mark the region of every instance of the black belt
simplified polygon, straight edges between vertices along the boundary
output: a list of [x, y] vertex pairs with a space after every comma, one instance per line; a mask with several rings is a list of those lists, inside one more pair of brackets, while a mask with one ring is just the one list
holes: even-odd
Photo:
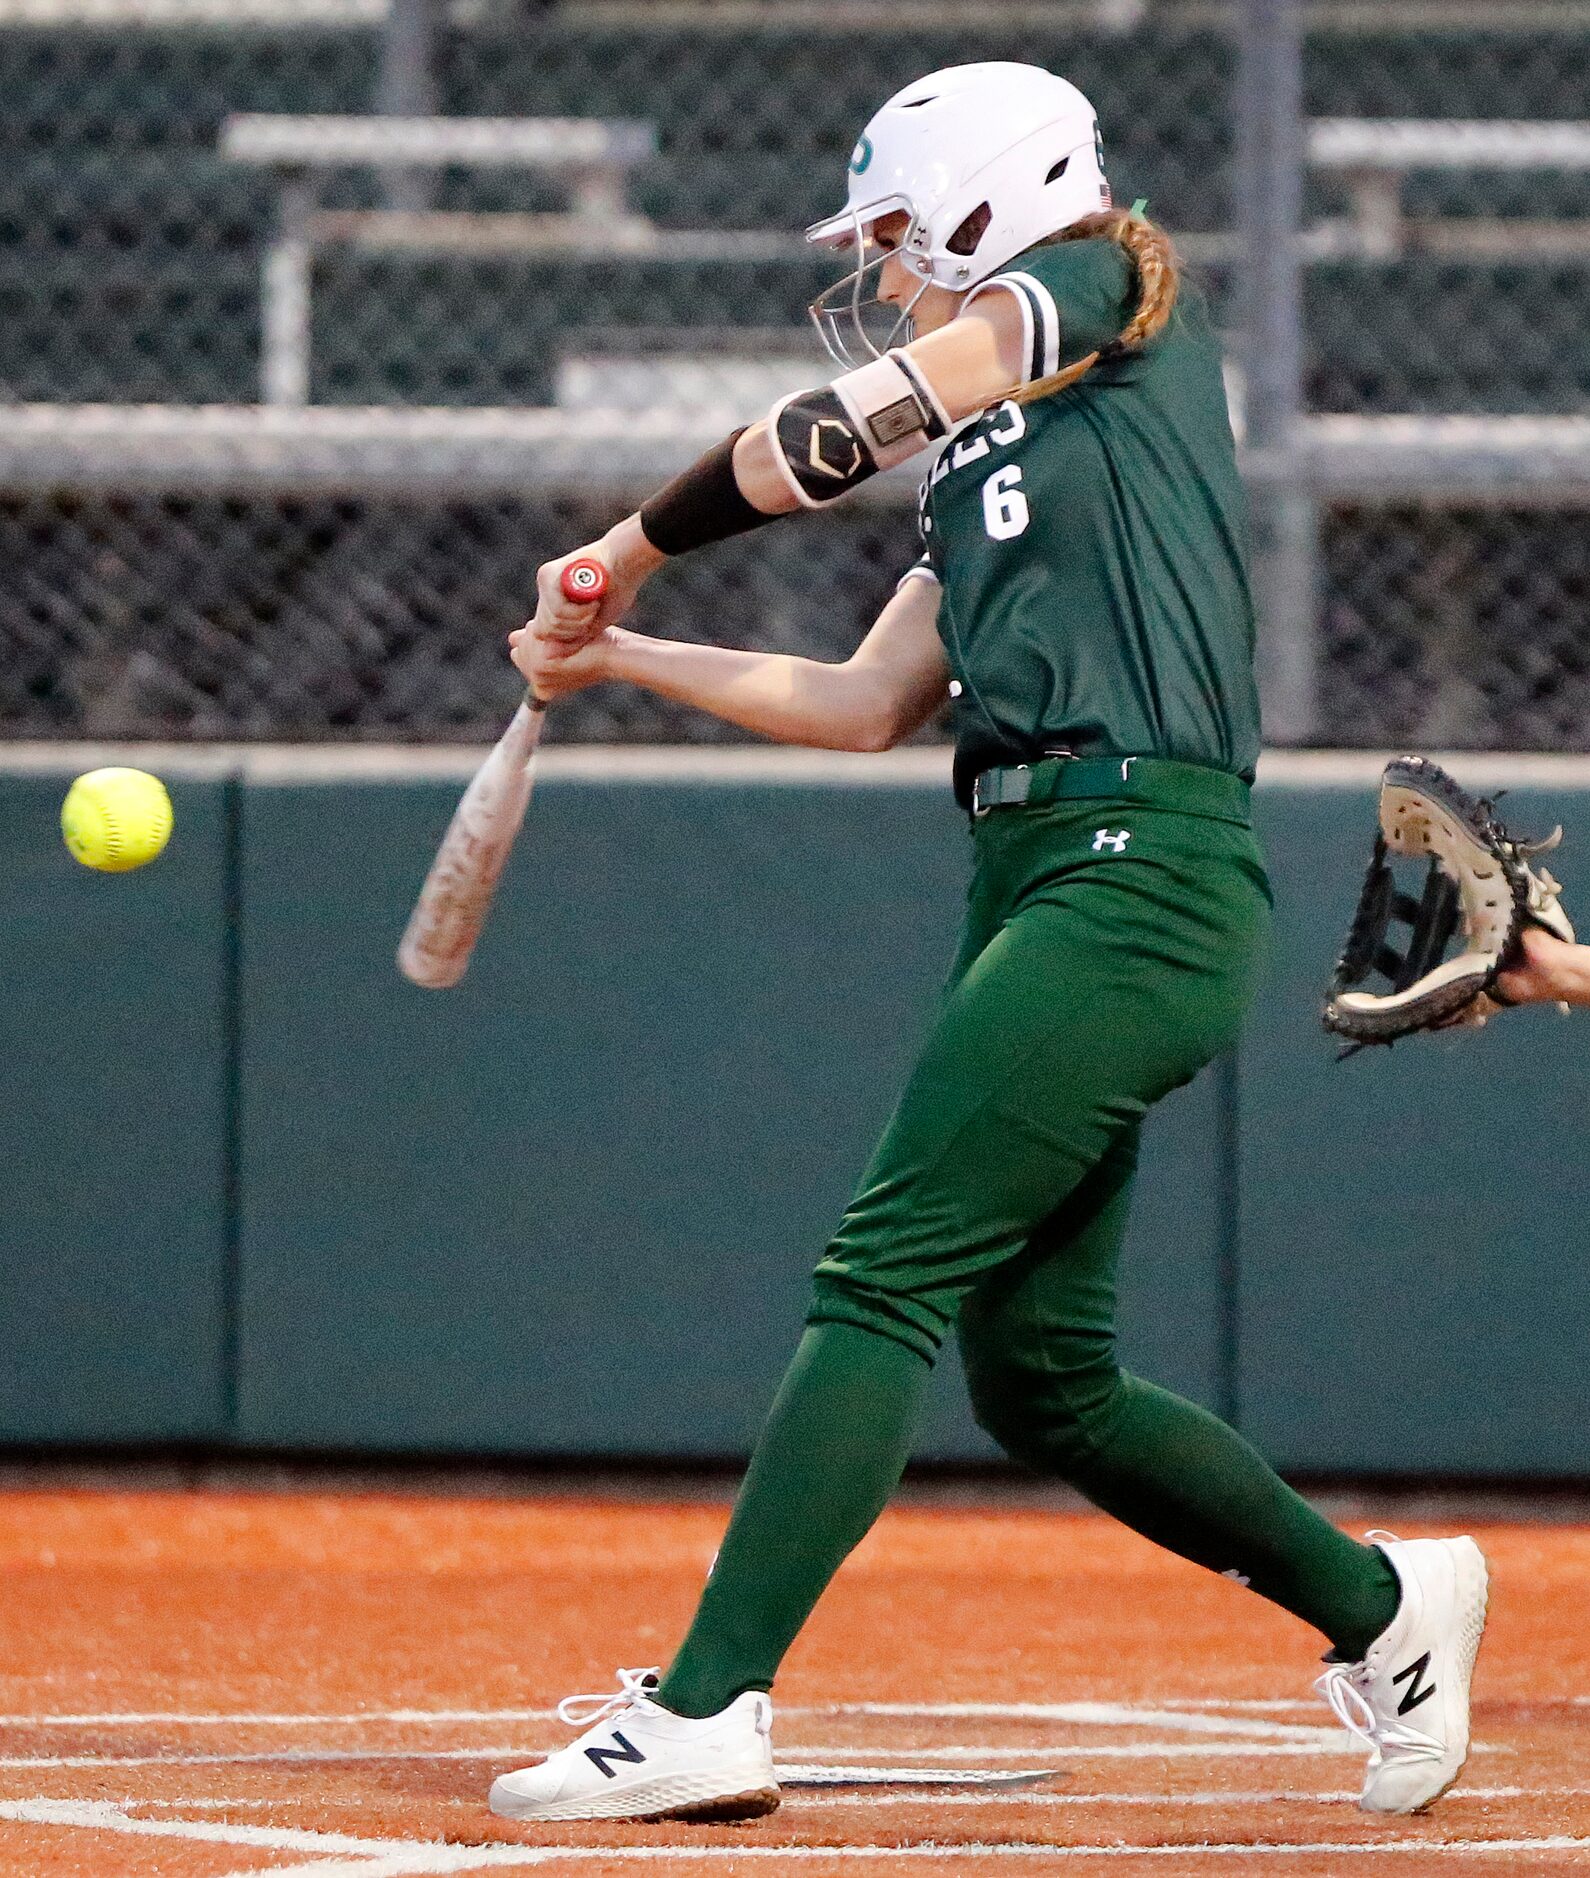
[[1132, 756], [1088, 758], [1052, 757], [1031, 765], [997, 767], [981, 772], [973, 782], [972, 813], [975, 819], [1002, 808], [1046, 805], [1062, 799], [1106, 798], [1117, 802], [1149, 804], [1171, 810], [1246, 823], [1250, 820], [1250, 788], [1243, 779], [1231, 773], [1161, 758]]

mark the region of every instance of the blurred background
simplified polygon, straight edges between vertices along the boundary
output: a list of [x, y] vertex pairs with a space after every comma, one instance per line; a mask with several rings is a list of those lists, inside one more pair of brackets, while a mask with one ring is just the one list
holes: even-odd
[[[900, 82], [942, 63], [999, 57], [1045, 63], [1097, 102], [1118, 199], [1146, 196], [1219, 311], [1254, 478], [1269, 492], [1266, 689], [1272, 743], [1579, 749], [1590, 735], [1585, 489], [1590, 482], [1590, 353], [1582, 324], [1590, 278], [1590, 10], [1573, 0], [1250, 0], [943, 0], [5, 0], [0, 6], [0, 450], [0, 732], [30, 737], [482, 739], [513, 696], [495, 636], [521, 609], [537, 559], [591, 533], [709, 438], [814, 374], [806, 302], [831, 276], [799, 231], [838, 200], [856, 128]], [[851, 645], [910, 553], [909, 483], [868, 507], [697, 559], [647, 593], [645, 623], [687, 635], [730, 615], [760, 644], [830, 653]], [[717, 739], [737, 734], [646, 697], [584, 694], [558, 714], [556, 735], [573, 741]], [[361, 149], [361, 128], [291, 119], [440, 116]], [[78, 407], [159, 406], [129, 422]], [[513, 136], [460, 119], [528, 119]]]
[[[804, 307], [831, 276], [799, 231], [837, 202], [857, 129], [901, 82], [941, 64], [998, 57], [1047, 64], [1095, 100], [1117, 200], [1146, 196], [1217, 312], [1255, 523], [1269, 758], [1260, 802], [1281, 891], [1281, 962], [1245, 1054], [1169, 1105], [1151, 1151], [1126, 1287], [1133, 1360], [1228, 1413], [1295, 1471], [1567, 1475], [1590, 1471], [1582, 1409], [1581, 1118], [1590, 1087], [1576, 1033], [1548, 1016], [1335, 1069], [1314, 1006], [1366, 854], [1378, 757], [1389, 746], [1475, 754], [1462, 779], [1517, 790], [1508, 813], [1584, 837], [1590, 729], [1590, 4], [1565, 0], [0, 0], [0, 918], [11, 965], [0, 1039], [14, 1076], [0, 1227], [0, 1439], [701, 1456], [741, 1451], [794, 1333], [808, 1270], [884, 1115], [949, 952], [966, 855], [934, 742], [866, 771], [688, 748], [739, 733], [643, 694], [598, 688], [562, 703], [526, 847], [466, 986], [438, 998], [399, 984], [390, 951], [458, 789], [516, 699], [501, 635], [525, 615], [538, 561], [590, 538], [708, 443], [823, 371]], [[831, 656], [848, 653], [914, 553], [913, 482], [881, 478], [856, 505], [688, 558], [646, 588], [638, 623], [658, 632]], [[114, 746], [149, 744], [178, 801], [171, 854], [114, 882], [74, 871], [53, 831], [63, 781]], [[925, 1451], [982, 1460], [989, 1450], [947, 1394]], [[641, 1366], [645, 1402], [610, 1385]]]

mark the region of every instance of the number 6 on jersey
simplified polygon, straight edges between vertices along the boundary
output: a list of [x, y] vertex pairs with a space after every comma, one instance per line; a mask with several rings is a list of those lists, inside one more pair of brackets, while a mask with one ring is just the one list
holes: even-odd
[[1022, 475], [1020, 465], [1008, 465], [994, 472], [982, 485], [982, 500], [986, 533], [994, 540], [1009, 540], [1021, 535], [1029, 525], [1030, 511], [1026, 496], [1019, 487]]

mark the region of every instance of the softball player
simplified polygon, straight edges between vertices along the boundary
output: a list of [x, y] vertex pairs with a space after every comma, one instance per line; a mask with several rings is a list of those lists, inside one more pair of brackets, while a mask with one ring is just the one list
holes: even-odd
[[[594, 619], [560, 597], [557, 562], [540, 570], [536, 619], [511, 638], [518, 668], [548, 698], [603, 679], [634, 682], [783, 742], [858, 750], [892, 746], [953, 697], [957, 794], [973, 816], [975, 872], [961, 951], [932, 1035], [816, 1276], [806, 1331], [774, 1405], [692, 1626], [666, 1675], [624, 1670], [614, 1696], [571, 1698], [561, 1713], [587, 1730], [565, 1750], [492, 1786], [493, 1809], [519, 1819], [752, 1817], [776, 1807], [769, 1689], [788, 1644], [900, 1479], [930, 1365], [955, 1325], [977, 1418], [1009, 1452], [1185, 1558], [1240, 1580], [1317, 1627], [1333, 1645], [1322, 1692], [1371, 1748], [1363, 1805], [1392, 1813], [1422, 1808], [1454, 1782], [1467, 1752], [1468, 1682], [1485, 1615], [1486, 1567], [1471, 1539], [1355, 1544], [1286, 1487], [1243, 1440], [1207, 1412], [1119, 1370], [1113, 1340], [1114, 1279], [1144, 1114], [1236, 1041], [1266, 941], [1270, 892], [1249, 819], [1249, 783], [1259, 747], [1244, 512], [1215, 339], [1161, 232], [1112, 206], [1092, 106], [1067, 82], [1027, 65], [975, 64], [930, 74], [887, 102], [854, 147], [847, 209], [809, 234], [854, 249], [855, 271], [812, 309], [846, 371], [727, 440], [583, 554], [607, 564], [613, 587]], [[924, 554], [845, 664], [655, 641], [616, 625], [644, 579], [667, 557], [840, 497], [867, 477], [938, 443], [921, 497]]]

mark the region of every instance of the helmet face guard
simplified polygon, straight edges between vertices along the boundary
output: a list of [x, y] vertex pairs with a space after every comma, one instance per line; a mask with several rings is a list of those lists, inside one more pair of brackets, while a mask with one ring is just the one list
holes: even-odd
[[880, 249], [869, 256], [869, 227], [888, 213], [905, 212], [910, 220], [901, 249], [911, 251], [926, 243], [922, 222], [907, 200], [899, 197], [850, 212], [843, 227], [835, 228], [838, 217], [809, 229], [808, 239], [819, 245], [853, 253], [857, 265], [809, 303], [808, 313], [830, 358], [848, 370], [880, 358], [893, 347], [909, 342], [913, 336], [913, 311], [933, 278], [928, 272], [903, 309], [878, 298], [877, 281], [892, 249]]

